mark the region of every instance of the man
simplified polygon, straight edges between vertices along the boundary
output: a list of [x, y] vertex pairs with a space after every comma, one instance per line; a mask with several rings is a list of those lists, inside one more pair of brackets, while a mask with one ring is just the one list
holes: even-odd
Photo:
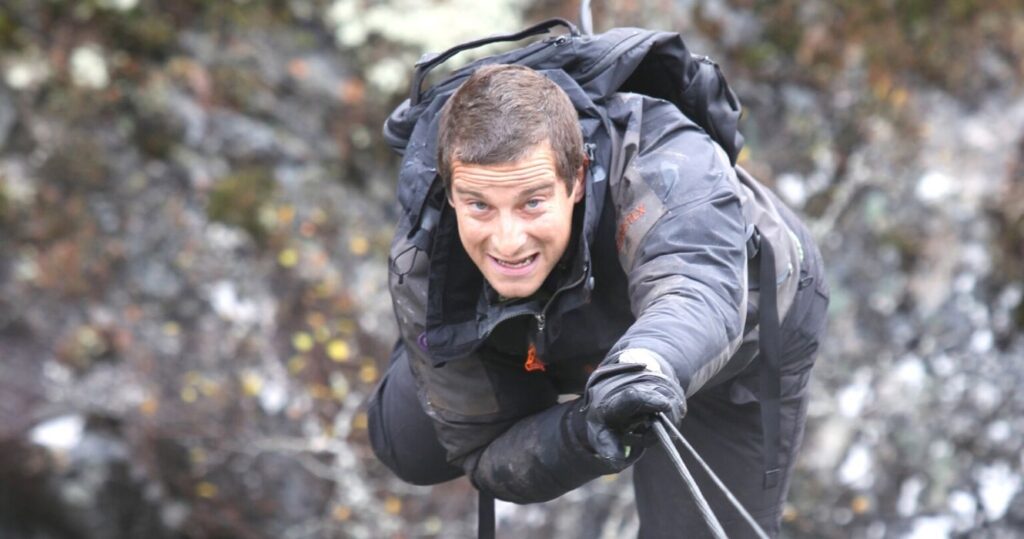
[[[799, 220], [773, 195], [729, 162], [721, 148], [671, 103], [637, 94], [617, 94], [596, 108], [570, 79], [520, 66], [492, 65], [479, 68], [446, 102], [436, 121], [436, 167], [443, 182], [426, 196], [419, 218], [401, 222], [392, 249], [392, 296], [402, 337], [368, 410], [374, 451], [400, 478], [415, 484], [433, 484], [466, 474], [477, 488], [514, 503], [550, 500], [597, 477], [633, 467], [641, 537], [699, 537], [708, 531], [663, 448], [651, 443], [650, 423], [655, 413], [666, 413], [765, 530], [777, 535], [794, 456], [802, 438], [807, 401], [806, 384], [824, 328], [828, 294], [819, 253]], [[781, 325], [778, 335], [781, 354], [776, 436], [763, 436], [761, 396], [764, 375], [758, 337], [759, 295], [773, 297]], [[694, 473], [730, 538], [749, 536], [752, 532], [703, 473]], [[758, 290], [761, 275], [773, 277], [775, 295]]]

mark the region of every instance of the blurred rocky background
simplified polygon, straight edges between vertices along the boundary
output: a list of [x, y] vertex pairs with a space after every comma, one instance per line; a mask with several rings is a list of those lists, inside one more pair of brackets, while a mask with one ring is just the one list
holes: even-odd
[[[423, 53], [556, 15], [578, 20], [578, 3], [555, 0], [436, 0], [4, 0], [0, 5], [0, 537], [7, 539], [241, 539], [473, 537], [476, 498], [464, 479], [432, 488], [404, 486], [375, 461], [368, 448], [363, 403], [385, 366], [395, 332], [385, 278], [397, 161], [380, 138], [381, 120], [407, 93], [411, 65]], [[786, 538], [995, 538], [1024, 536], [1024, 168], [1024, 8], [1018, 0], [777, 0], [595, 1], [595, 28], [632, 25], [683, 31], [692, 50], [716, 58], [746, 106], [744, 163], [807, 217], [823, 247], [833, 293], [831, 333], [816, 370], [807, 438], [785, 514]], [[602, 479], [546, 505], [499, 505], [499, 537], [627, 538], [637, 529], [628, 476]]]

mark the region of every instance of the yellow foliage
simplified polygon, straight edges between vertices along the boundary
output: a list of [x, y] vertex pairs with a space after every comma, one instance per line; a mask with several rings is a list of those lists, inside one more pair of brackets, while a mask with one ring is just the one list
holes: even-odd
[[244, 395], [252, 397], [258, 395], [264, 386], [264, 381], [259, 374], [251, 371], [246, 371], [241, 375], [240, 379], [242, 390]]
[[375, 382], [378, 376], [378, 370], [375, 364], [364, 364], [360, 370], [359, 376], [361, 380], [365, 383], [369, 384]]
[[329, 342], [327, 346], [327, 354], [334, 362], [345, 362], [349, 360], [351, 355], [351, 351], [348, 343], [340, 339], [336, 339]]
[[351, 319], [343, 319], [338, 322], [337, 327], [338, 331], [343, 335], [350, 336], [354, 334], [357, 328], [356, 323]]
[[290, 225], [293, 221], [295, 217], [295, 207], [288, 205], [282, 205], [277, 208], [277, 215], [276, 215], [278, 223], [282, 225]]
[[303, 352], [308, 352], [314, 347], [314, 339], [308, 332], [296, 332], [292, 338], [293, 347], [298, 351]]
[[307, 361], [305, 357], [300, 355], [298, 355], [291, 358], [288, 363], [288, 369], [291, 374], [297, 374], [303, 371], [307, 365]]
[[335, 520], [342, 521], [346, 521], [350, 518], [352, 514], [352, 510], [347, 506], [343, 505], [339, 505], [334, 508], [332, 512], [332, 516]]
[[370, 245], [368, 240], [365, 236], [357, 235], [349, 239], [349, 248], [352, 254], [359, 256], [367, 254]]
[[402, 502], [398, 497], [394, 496], [388, 496], [385, 500], [384, 505], [385, 511], [393, 515], [397, 515], [401, 510], [402, 506]]
[[182, 400], [187, 403], [191, 403], [195, 402], [198, 398], [198, 393], [194, 386], [187, 386], [182, 389], [180, 395]]
[[146, 416], [151, 417], [155, 415], [158, 412], [160, 403], [157, 397], [149, 396], [140, 404], [139, 408], [141, 413]]
[[852, 511], [856, 514], [863, 514], [870, 510], [871, 506], [871, 501], [866, 497], [861, 495], [855, 497], [851, 502], [851, 507]]
[[278, 261], [281, 266], [289, 268], [294, 267], [298, 262], [299, 256], [296, 250], [292, 248], [286, 248], [279, 253], [278, 257]]
[[206, 498], [211, 498], [215, 497], [218, 493], [218, 487], [212, 483], [204, 481], [198, 484], [196, 488], [196, 492], [199, 497]]

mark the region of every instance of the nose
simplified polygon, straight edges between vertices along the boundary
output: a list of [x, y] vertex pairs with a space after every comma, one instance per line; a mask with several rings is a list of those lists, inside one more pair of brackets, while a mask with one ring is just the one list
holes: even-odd
[[526, 238], [525, 229], [521, 219], [510, 213], [505, 213], [500, 216], [497, 229], [495, 233], [492, 237], [492, 245], [497, 256], [508, 259], [514, 258], [526, 243]]

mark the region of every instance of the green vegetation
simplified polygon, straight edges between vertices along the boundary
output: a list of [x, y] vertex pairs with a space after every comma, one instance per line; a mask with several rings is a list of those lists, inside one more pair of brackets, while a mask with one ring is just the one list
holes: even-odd
[[[841, 0], [837, 2], [808, 4], [799, 0], [734, 0], [733, 5], [751, 9], [764, 26], [764, 38], [733, 52], [739, 60], [755, 71], [767, 72], [777, 68], [779, 61], [795, 60], [795, 73], [775, 73], [788, 78], [794, 76], [823, 87], [840, 72], [854, 62], [864, 62], [872, 81], [918, 77], [936, 84], [961, 97], [969, 96], [985, 82], [972, 78], [975, 54], [981, 47], [990, 47], [995, 52], [1006, 57], [1019, 76], [1024, 67], [1019, 61], [1014, 66], [1012, 58], [1018, 56], [1024, 45], [1024, 11], [1017, 0], [908, 0], [897, 2], [882, 0]], [[719, 33], [714, 22], [703, 18], [699, 10], [696, 15], [699, 24], [713, 36]]]
[[243, 228], [261, 246], [265, 244], [268, 231], [259, 218], [260, 210], [273, 199], [276, 189], [276, 185], [273, 176], [267, 168], [253, 165], [236, 171], [218, 181], [209, 194], [207, 213], [211, 220]]

